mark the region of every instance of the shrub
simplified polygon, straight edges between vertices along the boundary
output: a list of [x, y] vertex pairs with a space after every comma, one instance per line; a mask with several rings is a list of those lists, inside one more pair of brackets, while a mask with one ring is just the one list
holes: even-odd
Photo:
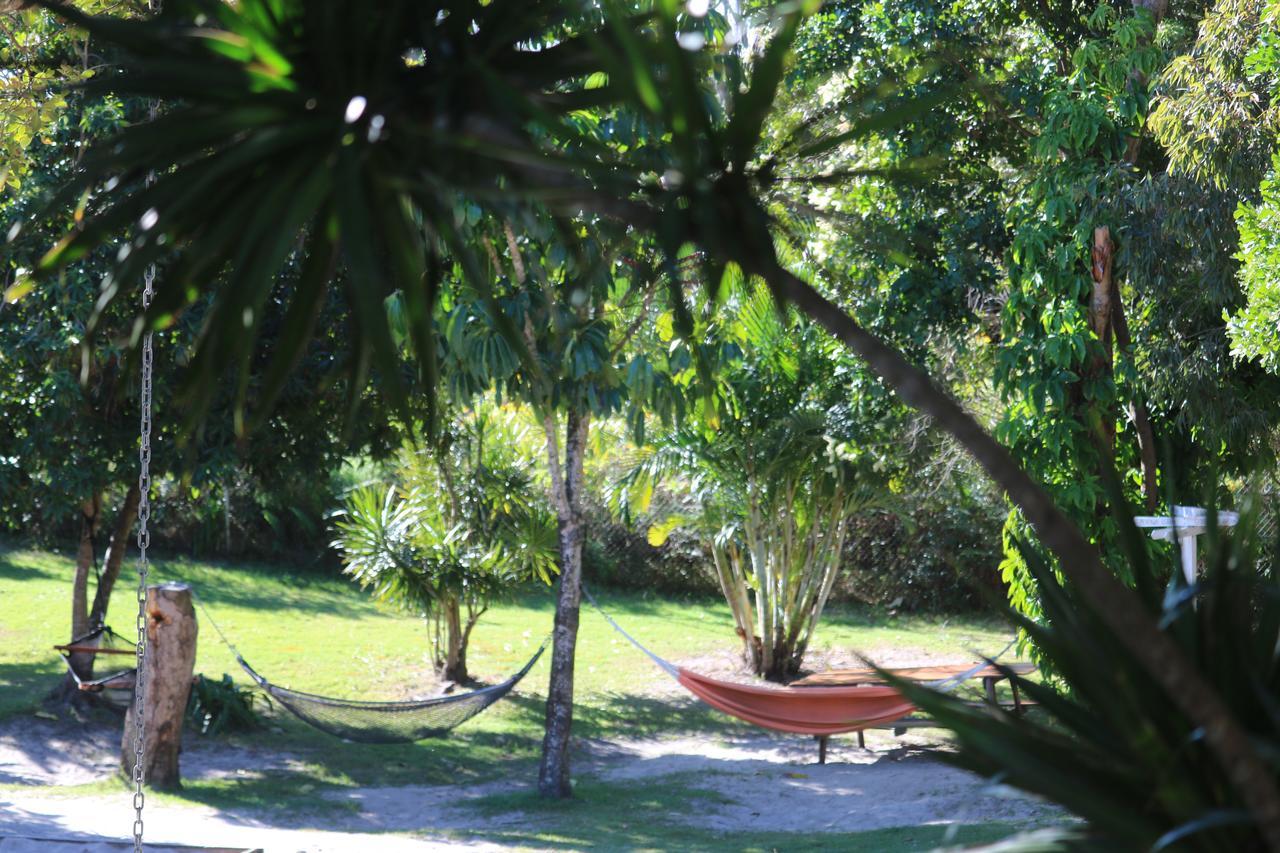
[[[1239, 775], [1222, 763], [1210, 748], [1203, 733], [1083, 597], [1077, 594], [1034, 548], [1019, 545], [1039, 590], [1044, 619], [1038, 623], [1016, 613], [1012, 620], [1029, 635], [1062, 681], [1062, 688], [1008, 675], [1041, 708], [1037, 716], [994, 715], [918, 685], [895, 682], [916, 704], [955, 732], [961, 749], [947, 760], [1059, 803], [1088, 822], [1078, 849], [1121, 850], [1253, 851], [1267, 849], [1249, 797], [1259, 786], [1242, 784]], [[1195, 665], [1268, 766], [1273, 785], [1277, 777], [1275, 757], [1280, 754], [1280, 719], [1275, 698], [1280, 692], [1280, 586], [1258, 568], [1257, 512], [1245, 511], [1235, 535], [1228, 540], [1210, 529], [1202, 574], [1188, 587], [1175, 560], [1153, 566], [1138, 532], [1124, 519], [1124, 556], [1141, 597], [1165, 633]]]
[[230, 675], [224, 673], [221, 679], [216, 681], [199, 674], [194, 680], [186, 712], [187, 719], [200, 734], [209, 736], [226, 733], [245, 732], [261, 728], [262, 722], [255, 706], [259, 697], [252, 689], [235, 685]]
[[988, 606], [987, 588], [1000, 600], [998, 566], [1001, 559], [1001, 506], [975, 503], [966, 505], [925, 505], [906, 514], [879, 512], [862, 513], [854, 520], [844, 552], [843, 571], [832, 596], [833, 600], [852, 600], [907, 611], [952, 612], [979, 609]]

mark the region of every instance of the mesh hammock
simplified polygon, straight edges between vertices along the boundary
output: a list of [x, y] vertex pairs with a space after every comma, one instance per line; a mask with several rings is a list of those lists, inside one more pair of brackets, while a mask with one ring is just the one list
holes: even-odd
[[[81, 691], [93, 694], [105, 704], [119, 708], [126, 708], [132, 702], [136, 671], [136, 666], [123, 666], [136, 662], [136, 644], [104, 625], [75, 638], [67, 644], [54, 647], [62, 657], [69, 673]], [[102, 660], [111, 667], [106, 674], [95, 677], [81, 678], [72, 663], [72, 655], [92, 655], [95, 661]]]
[[298, 718], [319, 730], [346, 740], [367, 743], [404, 743], [441, 736], [480, 713], [507, 695], [535, 665], [547, 646], [545, 640], [522, 669], [501, 683], [466, 693], [412, 701], [381, 702], [335, 699], [285, 688], [270, 683], [237, 654], [238, 663], [260, 688]]

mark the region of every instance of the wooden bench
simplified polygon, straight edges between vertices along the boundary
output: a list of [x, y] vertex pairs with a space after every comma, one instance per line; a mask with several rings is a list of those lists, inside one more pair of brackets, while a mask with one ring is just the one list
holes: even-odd
[[[996, 685], [1008, 677], [1006, 671], [1022, 677], [1035, 671], [1035, 665], [1027, 663], [1015, 663], [1004, 666], [1004, 671], [990, 664], [974, 670], [975, 664], [960, 664], [887, 669], [895, 677], [918, 682], [933, 682], [962, 676], [967, 680], [982, 680], [985, 700], [971, 705], [1001, 709], [1020, 715], [1034, 703], [1021, 699], [1016, 682], [1011, 682], [1012, 700], [1004, 703], [997, 699]], [[797, 688], [816, 688], [884, 684], [886, 679], [873, 668], [830, 670], [810, 675], [788, 685]], [[925, 716], [912, 715], [889, 722], [865, 727], [894, 731], [895, 735], [904, 734], [907, 728], [937, 726], [936, 722]], [[818, 742], [820, 764], [825, 764], [829, 734], [814, 737]], [[865, 748], [864, 728], [856, 731], [859, 748]]]

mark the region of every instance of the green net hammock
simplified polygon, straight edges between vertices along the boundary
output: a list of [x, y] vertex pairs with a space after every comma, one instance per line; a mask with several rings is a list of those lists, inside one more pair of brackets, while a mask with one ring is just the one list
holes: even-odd
[[261, 689], [299, 719], [322, 731], [345, 740], [366, 743], [405, 743], [444, 735], [505, 697], [535, 665], [547, 646], [545, 640], [522, 669], [501, 683], [465, 693], [409, 701], [381, 702], [337, 699], [285, 688], [269, 682], [237, 654], [238, 663]]

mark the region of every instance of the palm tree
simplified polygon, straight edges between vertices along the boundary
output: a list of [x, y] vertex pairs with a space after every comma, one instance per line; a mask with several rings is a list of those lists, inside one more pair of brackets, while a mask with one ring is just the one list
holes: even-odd
[[885, 412], [856, 417], [845, 401], [845, 388], [832, 381], [838, 362], [829, 343], [803, 322], [788, 330], [771, 306], [768, 292], [761, 287], [740, 300], [735, 323], [744, 358], [724, 371], [723, 384], [728, 401], [715, 428], [679, 427], [659, 436], [615, 490], [616, 499], [631, 500], [624, 513], [653, 512], [649, 504], [661, 480], [678, 478], [691, 497], [649, 529], [649, 543], [659, 546], [678, 525], [693, 525], [708, 543], [717, 580], [733, 615], [746, 660], [756, 674], [778, 681], [796, 674], [840, 570], [845, 536], [854, 513], [889, 500], [888, 474], [879, 463], [877, 434], [883, 430]]
[[[433, 319], [445, 262], [477, 271], [476, 251], [458, 231], [469, 203], [504, 214], [541, 205], [560, 217], [588, 211], [654, 236], [673, 260], [686, 243], [700, 248], [712, 297], [730, 264], [766, 282], [777, 302], [792, 305], [856, 354], [906, 402], [932, 417], [970, 452], [1016, 505], [1087, 601], [1183, 713], [1198, 725], [1272, 846], [1280, 850], [1280, 787], [1209, 680], [1160, 628], [1142, 599], [1108, 571], [1095, 547], [999, 443], [925, 372], [779, 260], [769, 203], [778, 184], [825, 184], [842, 176], [813, 168], [823, 153], [930, 107], [925, 99], [885, 112], [882, 80], [813, 115], [783, 137], [764, 139], [765, 121], [784, 79], [788, 55], [807, 4], [784, 4], [771, 10], [770, 37], [746, 69], [712, 14], [699, 19], [674, 2], [635, 10], [617, 5], [577, 7], [547, 0], [469, 0], [386, 4], [375, 14], [357, 0], [247, 0], [234, 4], [173, 1], [155, 21], [89, 17], [51, 0], [40, 0], [122, 52], [122, 68], [93, 78], [90, 91], [163, 99], [168, 107], [81, 161], [81, 176], [65, 189], [67, 199], [112, 186], [34, 272], [43, 278], [132, 230], [100, 305], [135, 290], [146, 265], [165, 259], [157, 296], [132, 336], [167, 323], [206, 288], [218, 286], [210, 321], [189, 366], [193, 424], [212, 400], [218, 374], [251, 358], [263, 302], [283, 261], [300, 253], [307, 263], [258, 405], [269, 410], [313, 328], [315, 308], [340, 265], [357, 357], [349, 365], [355, 395], [376, 365], [390, 399], [407, 400], [381, 298], [401, 290], [425, 377], [436, 379]], [[545, 747], [540, 789], [549, 796], [568, 796], [568, 724]], [[624, 151], [610, 145], [603, 123], [617, 119], [646, 127], [646, 145]], [[557, 645], [572, 650], [576, 609], [555, 633]], [[553, 677], [572, 673], [572, 655], [553, 653]], [[509, 329], [509, 342], [529, 369], [535, 369], [516, 329]], [[158, 176], [150, 186], [135, 180], [150, 169]], [[701, 40], [677, 38], [697, 29]]]
[[[514, 449], [522, 437], [499, 415], [482, 411], [451, 422], [445, 443], [427, 450], [405, 449], [396, 482], [384, 488], [365, 486], [352, 492], [335, 518], [335, 542], [348, 574], [380, 599], [422, 615], [429, 625], [436, 668], [447, 681], [468, 682], [467, 651], [472, 631], [494, 598], [532, 580], [549, 584], [556, 570], [556, 527], [532, 474], [531, 460]], [[432, 460], [424, 466], [422, 455]]]

